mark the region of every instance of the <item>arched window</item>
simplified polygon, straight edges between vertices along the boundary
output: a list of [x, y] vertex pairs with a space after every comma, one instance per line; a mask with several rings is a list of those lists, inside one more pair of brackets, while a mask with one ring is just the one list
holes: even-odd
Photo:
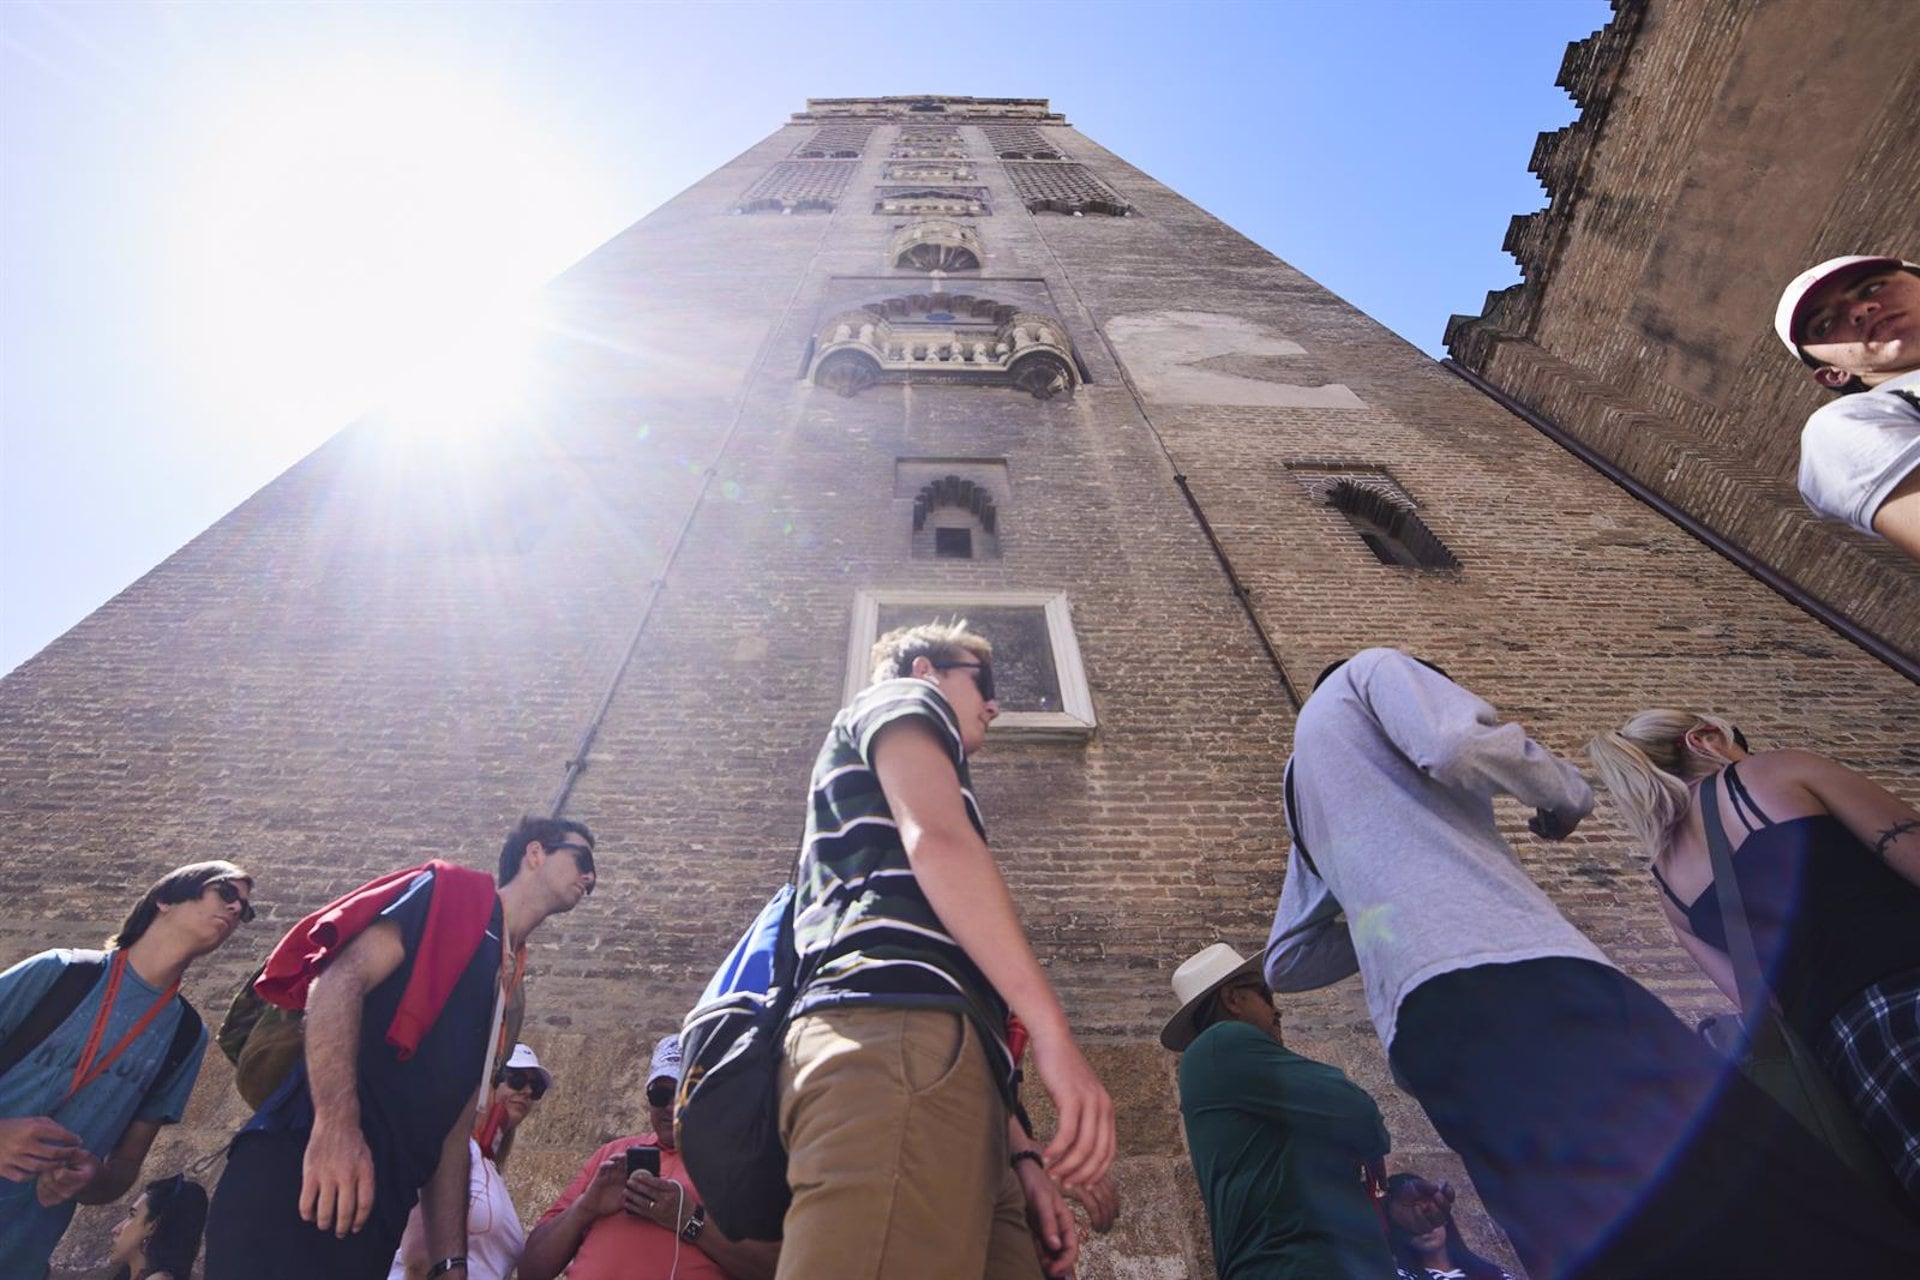
[[927, 220], [906, 225], [895, 234], [889, 249], [889, 262], [891, 266], [930, 272], [955, 272], [981, 269], [983, 256], [977, 232], [962, 224], [938, 220]]
[[1455, 570], [1461, 567], [1457, 558], [1408, 506], [1373, 486], [1342, 479], [1327, 490], [1326, 502], [1341, 512], [1375, 557], [1383, 564], [1418, 569]]
[[974, 481], [951, 473], [924, 486], [914, 498], [912, 551], [916, 558], [955, 559], [982, 559], [998, 557], [997, 510], [989, 490]]

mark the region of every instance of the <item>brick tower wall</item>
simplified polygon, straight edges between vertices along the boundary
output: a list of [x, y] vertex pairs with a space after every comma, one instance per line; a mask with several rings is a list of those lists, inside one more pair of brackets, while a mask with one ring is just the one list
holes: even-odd
[[[560, 1080], [519, 1139], [509, 1176], [531, 1221], [601, 1140], [645, 1128], [640, 1086], [652, 1040], [672, 1029], [739, 928], [788, 872], [810, 763], [843, 690], [858, 591], [1065, 593], [1097, 723], [1091, 733], [993, 737], [973, 768], [992, 841], [1037, 947], [1120, 1111], [1122, 1225], [1089, 1247], [1084, 1277], [1210, 1277], [1208, 1236], [1182, 1141], [1171, 1056], [1156, 1044], [1176, 962], [1214, 940], [1254, 953], [1263, 941], [1284, 866], [1280, 776], [1294, 717], [1280, 678], [1179, 486], [1184, 476], [1293, 681], [1366, 644], [1396, 644], [1432, 657], [1563, 754], [1645, 704], [1723, 709], [1760, 743], [1804, 744], [1905, 789], [1920, 757], [1901, 725], [1918, 708], [1913, 686], [1767, 591], [1348, 305], [1030, 101], [822, 101], [581, 262], [548, 290], [536, 396], [479, 442], [461, 447], [372, 418], [345, 431], [0, 683], [0, 807], [14, 832], [0, 958], [99, 939], [150, 878], [187, 859], [234, 856], [255, 870], [264, 920], [189, 973], [186, 990], [213, 1021], [280, 928], [372, 874], [437, 855], [488, 868], [513, 817], [546, 807], [610, 687], [606, 717], [566, 808], [599, 836], [599, 891], [534, 937], [526, 1035]], [[931, 367], [844, 397], [803, 377], [847, 312], [939, 289], [1039, 315], [1070, 341], [1081, 386], [1050, 399]], [[1669, 937], [1637, 858], [1606, 819], [1555, 847], [1530, 840], [1512, 804], [1501, 815], [1527, 867], [1617, 961], [1689, 1016], [1724, 1006]], [[1292, 1047], [1342, 1068], [1380, 1100], [1395, 1141], [1391, 1166], [1462, 1179], [1415, 1106], [1392, 1086], [1356, 980], [1283, 1003]], [[920, 217], [876, 212], [886, 188], [941, 189], [971, 212], [928, 215], [972, 231], [982, 265], [940, 278], [892, 265], [896, 237]], [[977, 477], [995, 501], [990, 557], [916, 558], [914, 497], [946, 473]], [[181, 1126], [164, 1131], [147, 1170], [163, 1174], [218, 1150], [245, 1114], [216, 1051]], [[1385, 565], [1327, 496], [1358, 489], [1418, 519], [1455, 568]], [[957, 128], [971, 177], [947, 182], [888, 180], [889, 151], [930, 119]], [[68, 1272], [99, 1264], [116, 1210], [84, 1210], [56, 1259]], [[872, 127], [852, 160], [799, 160], [825, 124]], [[1468, 1201], [1468, 1237], [1493, 1235]]]
[[1895, 0], [1784, 0], [1766, 5], [1619, 0], [1609, 27], [1570, 47], [1559, 81], [1583, 108], [1580, 120], [1540, 138], [1530, 166], [1549, 191], [1547, 208], [1515, 219], [1505, 245], [1521, 262], [1525, 282], [1490, 296], [1482, 316], [1456, 316], [1446, 335], [1453, 357], [1830, 606], [1920, 664], [1920, 568], [1884, 543], [1807, 511], [1795, 487], [1801, 426], [1828, 397], [1771, 332], [1774, 308], [1785, 283], [1806, 267], [1841, 253], [1920, 254], [1920, 63], [1909, 41], [1888, 36], [1911, 28], [1912, 8]]

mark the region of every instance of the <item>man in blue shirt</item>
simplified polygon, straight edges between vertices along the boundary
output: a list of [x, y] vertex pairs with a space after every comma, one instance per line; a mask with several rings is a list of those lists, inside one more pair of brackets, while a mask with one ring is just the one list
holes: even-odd
[[[39, 1277], [79, 1203], [102, 1204], [116, 1200], [133, 1185], [160, 1126], [178, 1122], [197, 1077], [207, 1036], [177, 988], [190, 962], [217, 949], [251, 916], [252, 877], [232, 863], [213, 861], [183, 866], [157, 881], [132, 909], [103, 958], [96, 953], [49, 949], [0, 973], [0, 1044], [10, 1044], [71, 965], [92, 964], [101, 974], [67, 1015], [0, 1076], [0, 1277]], [[186, 1018], [193, 1040], [185, 1054], [169, 1053]]]

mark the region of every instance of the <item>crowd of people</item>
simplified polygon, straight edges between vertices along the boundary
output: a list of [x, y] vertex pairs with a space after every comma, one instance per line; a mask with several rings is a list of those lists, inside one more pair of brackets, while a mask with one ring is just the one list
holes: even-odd
[[[1868, 779], [1805, 750], [1756, 750], [1729, 720], [1701, 711], [1645, 710], [1591, 742], [1593, 767], [1640, 845], [1678, 941], [1731, 1000], [1757, 1011], [1729, 934], [1750, 932], [1783, 1021], [1811, 1046], [1887, 1177], [1851, 1166], [1610, 961], [1530, 878], [1494, 820], [1498, 795], [1532, 807], [1535, 836], [1565, 841], [1595, 805], [1584, 777], [1431, 662], [1375, 647], [1326, 668], [1300, 713], [1284, 775], [1289, 862], [1265, 953], [1250, 960], [1216, 942], [1180, 964], [1162, 1044], [1179, 1054], [1179, 1104], [1221, 1277], [1502, 1278], [1459, 1234], [1449, 1185], [1385, 1169], [1392, 1141], [1378, 1105], [1343, 1072], [1288, 1048], [1274, 994], [1320, 988], [1356, 973], [1394, 1080], [1418, 1102], [1535, 1278], [1920, 1276], [1920, 813]], [[1022, 927], [968, 776], [997, 713], [991, 644], [957, 622], [901, 628], [877, 642], [871, 684], [834, 718], [814, 766], [793, 892], [793, 947], [804, 976], [783, 1026], [772, 1096], [791, 1196], [778, 1241], [728, 1237], [686, 1169], [674, 1123], [685, 1068], [677, 1036], [656, 1045], [643, 1090], [650, 1130], [605, 1142], [527, 1233], [504, 1179], [516, 1132], [557, 1082], [521, 1037], [528, 937], [595, 889], [595, 838], [582, 822], [528, 817], [506, 837], [495, 877], [441, 860], [387, 874], [304, 918], [281, 938], [236, 999], [219, 1036], [254, 1112], [231, 1143], [213, 1195], [182, 1174], [148, 1183], [112, 1240], [115, 1276], [188, 1280], [204, 1237], [207, 1280], [576, 1276], [576, 1280], [1071, 1276], [1083, 1242], [1069, 1200], [1101, 1231], [1117, 1219], [1115, 1111]], [[110, 1203], [134, 1188], [160, 1126], [180, 1121], [210, 1035], [179, 989], [185, 972], [254, 918], [252, 873], [213, 860], [169, 871], [140, 898], [104, 951], [46, 950], [0, 973], [0, 1280], [40, 1278], [77, 1205]], [[1825, 387], [1855, 398], [1809, 424], [1802, 478], [1810, 499], [1849, 485], [1845, 517], [1920, 556], [1919, 268], [1894, 258], [1850, 257], [1805, 272], [1782, 296], [1779, 335]], [[1057, 1117], [1043, 1144], [1021, 1103], [1028, 1065]]]

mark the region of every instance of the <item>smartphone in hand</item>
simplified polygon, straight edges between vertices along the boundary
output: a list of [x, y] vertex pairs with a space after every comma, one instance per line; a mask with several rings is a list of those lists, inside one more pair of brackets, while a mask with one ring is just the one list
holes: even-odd
[[629, 1176], [638, 1171], [644, 1171], [655, 1177], [660, 1176], [661, 1167], [659, 1149], [654, 1147], [631, 1146], [625, 1150], [626, 1170]]

